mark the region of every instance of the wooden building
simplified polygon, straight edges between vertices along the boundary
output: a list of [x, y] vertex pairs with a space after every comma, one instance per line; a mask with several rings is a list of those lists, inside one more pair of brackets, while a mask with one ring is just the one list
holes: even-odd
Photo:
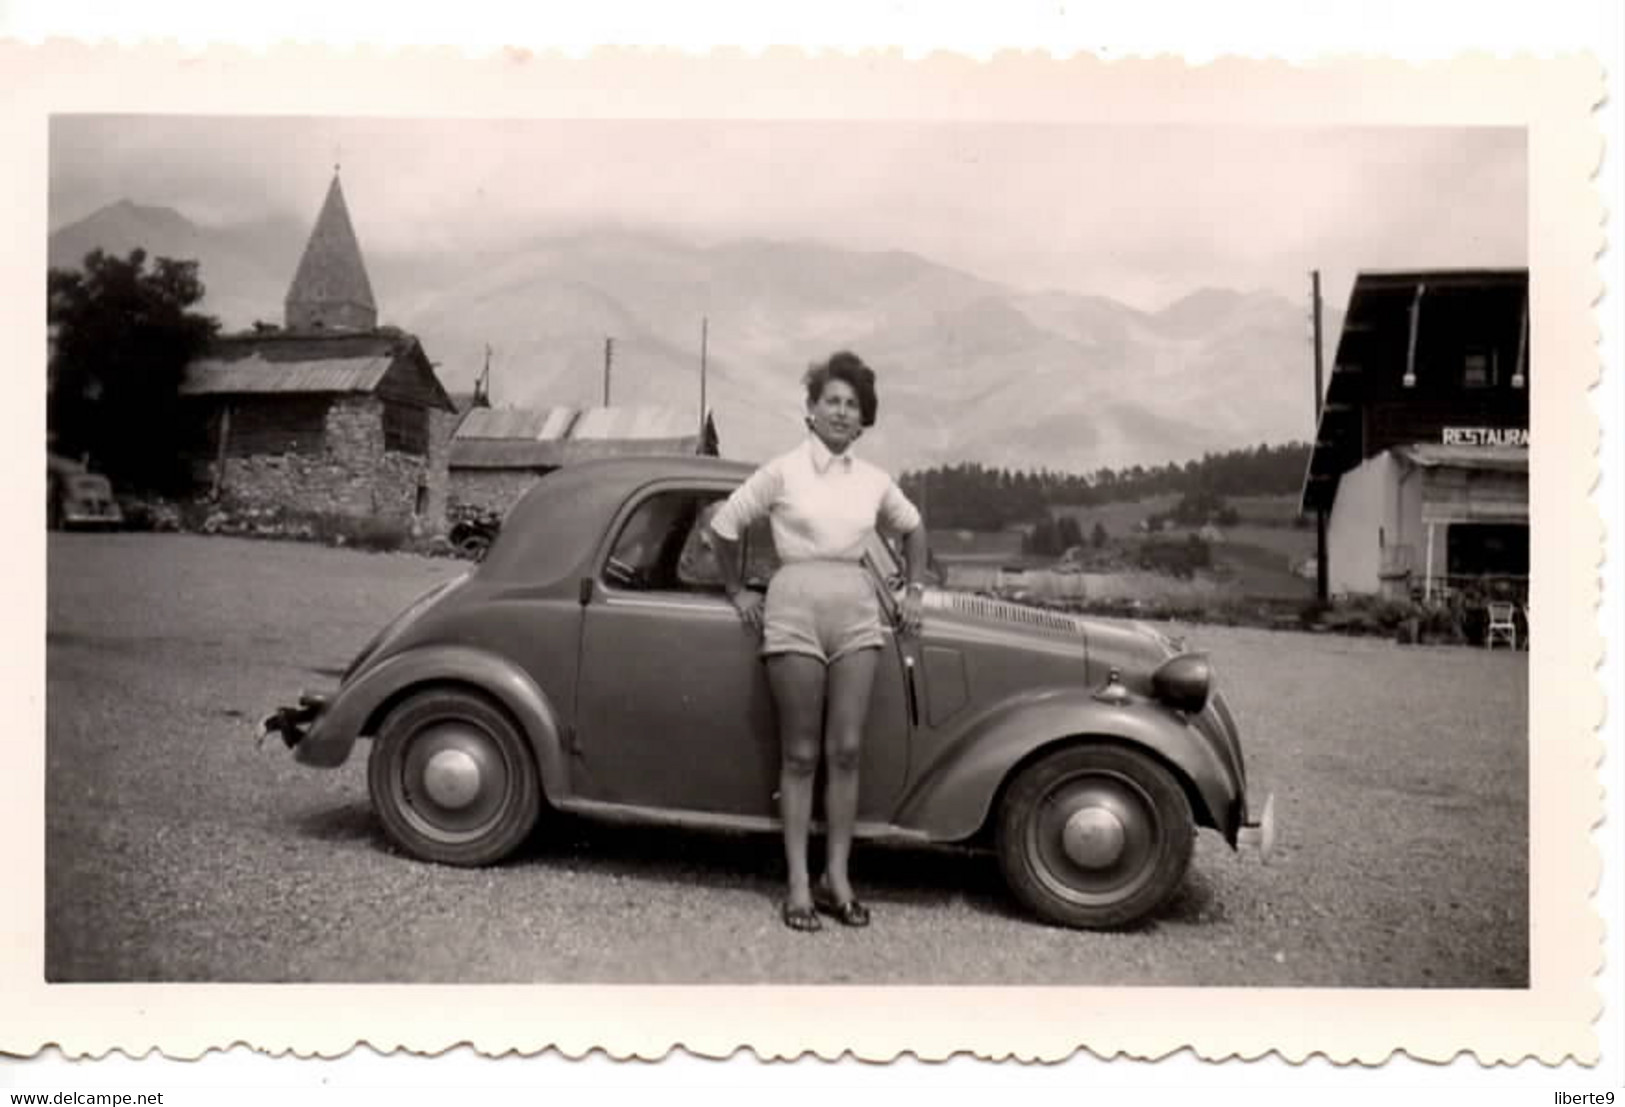
[[1529, 337], [1527, 269], [1360, 273], [1354, 283], [1301, 496], [1305, 512], [1328, 511], [1328, 576], [1333, 593], [1436, 594], [1477, 581], [1522, 594], [1528, 578]]

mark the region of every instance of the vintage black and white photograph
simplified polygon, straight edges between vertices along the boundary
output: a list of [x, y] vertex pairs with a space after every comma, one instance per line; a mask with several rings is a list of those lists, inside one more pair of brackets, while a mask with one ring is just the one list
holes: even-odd
[[1529, 660], [1545, 628], [1530, 601], [1531, 316], [1528, 136], [1522, 127], [501, 119], [59, 114], [49, 120], [45, 980], [65, 982], [924, 984], [1524, 989], [1531, 985]]

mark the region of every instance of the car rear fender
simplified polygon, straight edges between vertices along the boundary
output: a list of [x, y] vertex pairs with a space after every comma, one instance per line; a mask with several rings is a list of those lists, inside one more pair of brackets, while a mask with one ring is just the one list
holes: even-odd
[[341, 688], [308, 734], [294, 749], [299, 762], [318, 767], [336, 767], [347, 760], [358, 737], [374, 735], [389, 712], [407, 696], [433, 686], [465, 687], [489, 696], [505, 709], [530, 741], [541, 773], [543, 790], [551, 802], [561, 798], [568, 784], [563, 731], [556, 714], [543, 692], [521, 669], [492, 654], [465, 646], [422, 647], [401, 652], [361, 671]]
[[1138, 698], [1124, 704], [1102, 703], [1085, 690], [1066, 689], [1028, 695], [981, 715], [939, 756], [903, 799], [896, 822], [941, 842], [971, 838], [985, 824], [997, 795], [1016, 771], [1052, 748], [1086, 741], [1101, 741], [1147, 750], [1173, 770], [1188, 794], [1198, 824], [1218, 828], [1230, 839], [1241, 810], [1241, 784], [1207, 739], [1177, 714], [1152, 701]]

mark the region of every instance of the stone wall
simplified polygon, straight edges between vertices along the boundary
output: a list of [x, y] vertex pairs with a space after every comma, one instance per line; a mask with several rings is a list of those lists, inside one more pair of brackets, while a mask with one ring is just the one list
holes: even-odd
[[454, 505], [475, 507], [503, 514], [540, 479], [538, 474], [531, 470], [493, 469], [457, 469], [450, 472], [450, 500]]
[[429, 492], [427, 510], [421, 524], [427, 533], [443, 533], [449, 528], [448, 513], [452, 500], [448, 464], [452, 437], [462, 418], [461, 414], [432, 408], [430, 412], [430, 451], [427, 468], [427, 480]]
[[383, 449], [382, 403], [374, 396], [340, 397], [327, 409], [322, 452], [311, 454], [269, 454], [227, 458], [221, 493], [223, 501], [238, 508], [279, 508], [325, 514], [387, 518], [413, 525], [420, 484], [426, 488], [425, 513], [415, 524], [422, 533], [441, 533], [445, 528], [447, 442], [439, 435], [432, 433], [428, 458]]

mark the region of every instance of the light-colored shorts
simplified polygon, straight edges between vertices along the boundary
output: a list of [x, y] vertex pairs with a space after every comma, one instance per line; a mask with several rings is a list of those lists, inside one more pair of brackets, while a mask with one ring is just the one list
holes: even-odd
[[828, 663], [857, 650], [884, 645], [879, 602], [867, 570], [857, 562], [803, 561], [781, 565], [770, 581], [765, 604], [762, 655], [794, 653], [816, 657]]

